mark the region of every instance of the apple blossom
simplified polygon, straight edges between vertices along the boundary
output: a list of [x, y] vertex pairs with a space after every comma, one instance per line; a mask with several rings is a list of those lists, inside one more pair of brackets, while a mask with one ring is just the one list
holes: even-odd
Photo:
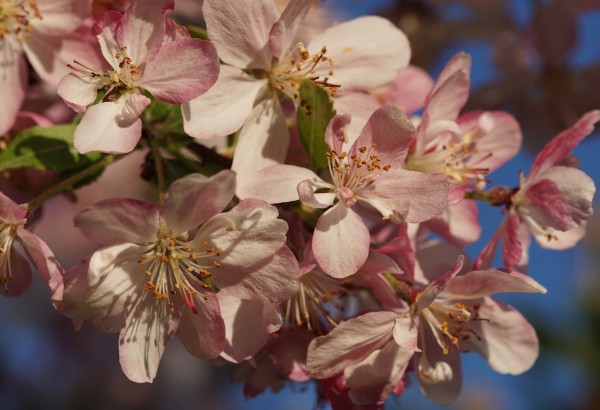
[[422, 222], [440, 213], [447, 205], [448, 180], [444, 175], [428, 174], [401, 169], [414, 134], [414, 129], [404, 113], [392, 106], [385, 106], [375, 111], [353, 144], [348, 143], [346, 128], [351, 119], [346, 116], [337, 116], [332, 119], [327, 129], [325, 138], [330, 150], [327, 154], [331, 182], [327, 182], [308, 169], [287, 165], [275, 165], [267, 167], [255, 174], [239, 187], [237, 193], [241, 198], [254, 197], [273, 203], [285, 202], [299, 199], [304, 204], [313, 208], [330, 208], [318, 219], [313, 240], [313, 252], [320, 267], [331, 276], [341, 278], [354, 274], [367, 259], [369, 244], [369, 232], [359, 215], [352, 208], [360, 201], [373, 207], [385, 218], [395, 222]]
[[[132, 199], [108, 199], [84, 210], [74, 218], [76, 224], [88, 239], [107, 245], [93, 254], [86, 265], [70, 272], [66, 295], [61, 311], [71, 318], [91, 321], [103, 330], [120, 333], [119, 352], [122, 369], [132, 381], [149, 382], [153, 380], [166, 343], [175, 333], [190, 353], [203, 358], [215, 358], [225, 350], [228, 356], [238, 361], [255, 352], [256, 346], [231, 344], [232, 324], [226, 325], [221, 315], [220, 301], [224, 301], [227, 316], [236, 315], [236, 305], [255, 302], [258, 311], [265, 305], [280, 302], [292, 296], [297, 291], [297, 265], [291, 252], [284, 246], [287, 223], [277, 219], [277, 211], [264, 202], [253, 200], [242, 201], [229, 212], [216, 214], [232, 200], [235, 184], [235, 174], [228, 170], [209, 178], [195, 173], [172, 183], [162, 207]], [[264, 318], [267, 328], [273, 330], [273, 315], [266, 309]], [[231, 298], [244, 301], [235, 303]]]
[[495, 188], [488, 193], [494, 205], [507, 205], [507, 215], [490, 241], [481, 252], [475, 265], [487, 267], [491, 264], [498, 242], [502, 239], [502, 257], [504, 265], [509, 269], [518, 266], [523, 267], [527, 264], [530, 233], [542, 247], [558, 250], [566, 249], [575, 245], [585, 235], [585, 223], [593, 214], [592, 201], [595, 191], [594, 181], [586, 174], [579, 169], [569, 166], [566, 162], [573, 149], [588, 135], [593, 131], [595, 125], [600, 119], [600, 110], [595, 110], [585, 114], [571, 127], [555, 136], [536, 156], [527, 178], [521, 172], [519, 188], [513, 190], [502, 187]]
[[292, 99], [297, 105], [301, 80], [308, 79], [334, 93], [340, 87], [370, 86], [375, 87], [393, 79], [397, 69], [408, 64], [410, 49], [405, 35], [386, 20], [372, 16], [360, 18], [334, 26], [313, 37], [307, 45], [297, 42], [296, 35], [312, 3], [310, 0], [291, 0], [281, 14], [273, 0], [206, 0], [202, 6], [209, 36], [224, 63], [217, 83], [210, 91], [184, 106], [184, 126], [187, 133], [193, 137], [203, 139], [231, 134], [241, 128], [234, 158], [233, 169], [238, 172], [239, 178], [245, 179], [248, 173], [284, 161], [289, 143], [289, 136], [279, 99]]
[[[1, 0], [0, 5], [0, 77], [2, 84], [0, 91], [0, 136], [8, 131], [13, 125], [24, 99], [28, 80], [26, 57], [38, 75], [47, 82], [55, 86], [68, 71], [63, 65], [72, 58], [72, 51], [85, 51], [81, 43], [68, 36], [80, 26], [90, 11], [91, 0]], [[86, 57], [90, 54], [86, 50]]]
[[[173, 9], [173, 0], [153, 0], [149, 1], [134, 1], [123, 15], [115, 11], [108, 11], [93, 27], [93, 33], [97, 36], [105, 59], [110, 65], [109, 70], [93, 69], [77, 61], [69, 67], [74, 71], [64, 78], [59, 85], [58, 93], [70, 107], [79, 112], [86, 112], [76, 130], [74, 145], [79, 152], [100, 151], [114, 153], [122, 153], [132, 151], [141, 136], [142, 124], [139, 116], [152, 101], [142, 93], [146, 90], [159, 100], [175, 104], [185, 103], [203, 93], [213, 85], [217, 78], [219, 69], [215, 47], [207, 41], [190, 38], [189, 34], [175, 23], [165, 18], [165, 14]], [[99, 89], [105, 90], [102, 102], [88, 108], [95, 100]]]
[[[0, 286], [3, 294], [10, 296], [19, 296], [29, 287], [32, 277], [29, 261], [35, 266], [44, 281], [50, 289], [52, 302], [59, 302], [63, 296], [63, 269], [58, 263], [52, 252], [43, 240], [24, 227], [27, 220], [27, 207], [18, 205], [0, 191]], [[16, 244], [20, 245], [21, 249], [17, 249]]]

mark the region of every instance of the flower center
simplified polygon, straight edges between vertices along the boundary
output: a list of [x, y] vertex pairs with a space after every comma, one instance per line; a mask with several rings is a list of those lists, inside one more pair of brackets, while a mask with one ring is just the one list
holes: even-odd
[[334, 149], [326, 153], [329, 168], [336, 191], [339, 199], [348, 202], [356, 203], [357, 199], [352, 195], [359, 193], [373, 183], [379, 175], [390, 170], [392, 166], [388, 165], [382, 166], [380, 160], [377, 155], [372, 154], [372, 149], [376, 146], [373, 143], [369, 148], [365, 147], [360, 147], [355, 152], [350, 155], [345, 152], [338, 154]]
[[473, 336], [480, 340], [482, 338], [472, 329], [467, 325], [471, 322], [482, 320], [489, 320], [480, 317], [478, 312], [481, 307], [477, 304], [468, 306], [460, 302], [453, 302], [436, 300], [428, 307], [424, 309], [421, 313], [423, 317], [429, 324], [444, 355], [448, 355], [453, 347], [457, 348], [460, 352], [467, 352], [461, 346], [461, 342], [468, 342]]
[[212, 247], [206, 242], [201, 242], [201, 250], [193, 249], [183, 236], [174, 237], [171, 231], [162, 222], [157, 235], [158, 240], [149, 250], [141, 254], [138, 262], [139, 266], [145, 268], [145, 274], [150, 278], [146, 284], [146, 290], [153, 293], [156, 300], [164, 300], [170, 307], [174, 305], [170, 295], [179, 295], [183, 301], [193, 312], [197, 314], [195, 298], [198, 294], [204, 298], [208, 297], [201, 290], [215, 290], [214, 277], [209, 269], [221, 267], [221, 263], [217, 260], [221, 253], [219, 249]]
[[23, 0], [0, 0], [0, 42], [8, 35], [12, 36], [19, 42], [30, 36], [31, 31], [30, 20], [36, 19], [41, 20], [42, 16], [39, 11], [36, 1], [32, 0], [27, 1]]
[[8, 293], [8, 282], [15, 279], [15, 277], [12, 271], [11, 254], [11, 248], [16, 236], [16, 231], [15, 226], [0, 222], [0, 284], [4, 289], [5, 293]]
[[[326, 56], [326, 47], [324, 47], [317, 53], [311, 56], [309, 52], [302, 43], [298, 43], [296, 49], [289, 60], [280, 62], [275, 64], [270, 74], [270, 78], [275, 87], [283, 93], [294, 100], [298, 100], [301, 84], [303, 80], [310, 80], [315, 84], [325, 88], [332, 97], [341, 85], [329, 83], [329, 76], [333, 76], [333, 61]], [[321, 67], [325, 64], [329, 64], [329, 68], [327, 76], [322, 76], [317, 74], [317, 67]]]
[[445, 174], [458, 184], [466, 184], [470, 181], [483, 181], [483, 177], [489, 172], [489, 168], [479, 167], [476, 165], [484, 160], [488, 159], [493, 153], [479, 153], [477, 146], [477, 142], [482, 138], [484, 134], [481, 129], [477, 128], [464, 134], [459, 142], [452, 141], [440, 142], [428, 147], [422, 152], [415, 152], [409, 153], [406, 162], [406, 168], [412, 170], [428, 173], [441, 173]]
[[288, 326], [306, 327], [310, 331], [316, 332], [318, 334], [326, 334], [327, 330], [337, 325], [337, 323], [331, 316], [325, 304], [331, 303], [331, 307], [336, 308], [337, 311], [342, 311], [343, 307], [332, 302], [332, 299], [341, 298], [347, 294], [346, 290], [332, 278], [317, 271], [310, 271], [301, 277], [299, 283], [299, 290], [295, 297], [287, 301], [285, 312]]
[[135, 65], [127, 54], [127, 47], [123, 46], [115, 55], [119, 68], [118, 73], [115, 69], [103, 70], [95, 70], [75, 60], [74, 65], [68, 64], [67, 66], [72, 70], [96, 81], [99, 85], [99, 89], [105, 89], [104, 101], [114, 101], [124, 94], [136, 90], [136, 80], [140, 73], [139, 68]]

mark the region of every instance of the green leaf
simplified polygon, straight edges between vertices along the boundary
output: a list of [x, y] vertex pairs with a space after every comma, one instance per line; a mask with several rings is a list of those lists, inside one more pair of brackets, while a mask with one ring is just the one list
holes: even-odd
[[73, 146], [73, 135], [76, 127], [75, 123], [48, 127], [33, 127], [23, 131], [16, 136], [5, 151], [0, 152], [0, 172], [8, 170], [29, 167], [38, 169], [63, 172], [64, 171], [83, 167], [100, 159], [103, 155], [99, 153], [94, 153], [82, 155], [77, 152]]
[[301, 90], [299, 94], [300, 103], [297, 113], [297, 126], [299, 135], [303, 146], [309, 158], [311, 168], [316, 171], [327, 166], [326, 153], [330, 150], [324, 140], [326, 127], [335, 114], [333, 104], [327, 91], [321, 87], [317, 86], [310, 80], [304, 80], [301, 84]]
[[187, 28], [192, 38], [197, 38], [205, 40], [208, 40], [208, 37], [207, 30], [203, 28], [196, 26], [192, 25], [188, 25]]
[[153, 97], [149, 97], [152, 99], [152, 103], [147, 107], [143, 114], [142, 119], [144, 124], [144, 128], [149, 130], [153, 136], [161, 138], [168, 136], [185, 136], [188, 138], [183, 129], [183, 119], [181, 111], [181, 106], [164, 102], [157, 100]]

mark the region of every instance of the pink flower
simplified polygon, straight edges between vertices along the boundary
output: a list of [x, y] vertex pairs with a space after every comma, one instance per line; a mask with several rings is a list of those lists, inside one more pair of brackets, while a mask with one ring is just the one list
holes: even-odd
[[341, 374], [344, 387], [349, 390], [347, 394], [355, 405], [367, 405], [383, 401], [389, 396], [404, 376], [405, 371], [417, 348], [418, 335], [416, 327], [411, 325], [411, 319], [396, 312], [380, 311], [365, 314], [341, 323], [327, 335], [318, 337], [310, 343], [307, 355], [307, 365], [311, 374], [318, 379], [325, 379]]
[[444, 175], [428, 174], [401, 169], [415, 131], [412, 125], [401, 111], [391, 106], [385, 106], [374, 112], [357, 139], [352, 145], [347, 142], [346, 128], [350, 120], [348, 116], [336, 116], [330, 123], [326, 132], [326, 141], [331, 150], [327, 153], [331, 182], [325, 181], [308, 169], [287, 165], [275, 165], [268, 167], [253, 175], [254, 184], [242, 184], [237, 191], [238, 196], [262, 198], [272, 203], [285, 202], [300, 199], [302, 203], [313, 208], [329, 208], [318, 220], [313, 239], [313, 252], [320, 267], [328, 274], [337, 278], [349, 277], [360, 268], [367, 258], [370, 240], [369, 231], [358, 214], [351, 209], [359, 202], [372, 206], [385, 218], [397, 223], [405, 221], [417, 223], [427, 220], [441, 212], [447, 205], [448, 181]]
[[[239, 345], [231, 341], [232, 335], [240, 337], [231, 320], [223, 321], [219, 303], [227, 298], [234, 298], [256, 314], [263, 306], [289, 299], [297, 290], [297, 264], [291, 252], [284, 246], [287, 224], [277, 218], [277, 210], [262, 201], [244, 200], [227, 213], [216, 214], [232, 200], [235, 184], [235, 173], [224, 171], [210, 178], [195, 173], [172, 183], [162, 207], [132, 199], [108, 199], [84, 210], [76, 216], [75, 223], [90, 240], [107, 245], [92, 255], [87, 265], [69, 272], [66, 295], [60, 310], [71, 318], [91, 321], [102, 330], [119, 333], [119, 353], [121, 366], [127, 377], [136, 382], [149, 382], [153, 380], [166, 343], [175, 333], [190, 353], [201, 358], [215, 358], [223, 352], [236, 361], [255, 353], [257, 341], [248, 339]], [[248, 313], [242, 310], [236, 315], [235, 303], [229, 300], [224, 303], [226, 316], [240, 316], [242, 332]], [[266, 308], [263, 324], [272, 331], [273, 316]]]
[[56, 85], [67, 72], [65, 65], [72, 57], [70, 53], [75, 49], [82, 49], [81, 44], [67, 35], [76, 30], [90, 11], [91, 0], [7, 0], [2, 2], [0, 22], [0, 77], [2, 85], [0, 92], [0, 136], [11, 129], [23, 102], [28, 82], [27, 66], [23, 53], [36, 72], [46, 82]]
[[595, 185], [592, 179], [579, 169], [569, 166], [566, 162], [571, 152], [594, 128], [594, 124], [600, 121], [600, 110], [595, 110], [585, 114], [571, 127], [559, 134], [542, 149], [535, 159], [527, 178], [521, 173], [519, 189], [514, 190], [499, 188], [495, 192], [497, 204], [506, 204], [508, 209], [507, 215], [493, 237], [483, 250], [475, 265], [486, 267], [491, 264], [498, 242], [502, 239], [502, 258], [506, 268], [511, 269], [516, 266], [526, 266], [531, 233], [541, 247], [558, 250], [566, 249], [575, 245], [585, 235], [585, 223], [593, 214], [592, 202], [595, 191]]
[[238, 181], [247, 177], [248, 173], [284, 161], [288, 149], [289, 135], [279, 99], [293, 99], [297, 104], [300, 82], [304, 79], [309, 79], [333, 92], [339, 87], [375, 87], [393, 79], [397, 69], [408, 64], [410, 49], [405, 35], [388, 21], [378, 17], [364, 17], [334, 26], [318, 34], [305, 46], [296, 39], [298, 31], [313, 1], [307, 0], [291, 0], [282, 14], [273, 0], [205, 0], [203, 10], [209, 36], [217, 49], [220, 57], [227, 65], [222, 66], [218, 81], [210, 91], [184, 106], [184, 126], [187, 133], [193, 137], [203, 139], [231, 134], [241, 128], [234, 158], [233, 168], [238, 174]]
[[[56, 260], [53, 254], [44, 241], [24, 227], [27, 220], [27, 212], [26, 207], [18, 205], [0, 192], [0, 285], [5, 295], [10, 296], [17, 296], [21, 294], [29, 287], [32, 277], [29, 261], [34, 265], [51, 291], [51, 299], [55, 302], [59, 302], [63, 296], [63, 270]], [[20, 245], [23, 249], [15, 248], [16, 244]]]
[[[67, 75], [59, 85], [58, 93], [70, 107], [79, 112], [86, 112], [75, 132], [75, 147], [82, 153], [96, 150], [105, 152], [122, 153], [132, 151], [141, 136], [142, 123], [139, 116], [150, 103], [150, 99], [143, 95], [143, 90], [149, 91], [159, 100], [175, 104], [182, 104], [202, 94], [215, 83], [219, 70], [218, 60], [214, 46], [206, 41], [190, 38], [189, 33], [163, 15], [173, 9], [173, 0], [152, 0], [148, 1], [134, 1], [123, 15], [115, 11], [105, 13], [104, 18], [94, 23], [93, 32], [98, 37], [104, 57], [112, 68], [105, 70], [94, 70], [79, 62], [72, 66], [73, 73]], [[101, 103], [86, 108], [95, 101], [98, 89], [104, 89], [106, 93]]]
[[509, 274], [499, 271], [473, 271], [456, 277], [463, 265], [461, 256], [455, 266], [446, 273], [419, 290], [408, 282], [402, 288], [410, 291], [406, 294], [398, 294], [403, 298], [410, 298], [410, 312], [402, 310], [371, 312], [343, 322], [326, 335], [314, 339], [309, 346], [307, 360], [309, 371], [319, 379], [334, 377], [341, 373], [344, 387], [348, 389], [348, 395], [355, 405], [367, 405], [383, 401], [401, 381], [410, 361], [413, 357], [421, 388], [425, 395], [440, 404], [447, 404], [454, 400], [461, 387], [459, 352], [476, 351], [486, 358], [491, 367], [500, 373], [519, 374], [529, 369], [537, 358], [539, 347], [535, 331], [522, 315], [513, 308], [491, 299], [487, 295], [500, 292], [523, 292], [544, 293], [545, 289], [530, 278], [518, 273]]
[[532, 279], [517, 272], [507, 273], [496, 270], [474, 271], [456, 276], [463, 266], [460, 258], [458, 263], [446, 273], [430, 283], [415, 297], [411, 312], [413, 319], [418, 322], [420, 339], [419, 346], [422, 352], [415, 355], [415, 367], [418, 374], [422, 392], [430, 399], [440, 404], [448, 404], [456, 398], [461, 388], [461, 371], [459, 353], [473, 351], [478, 353], [486, 359], [493, 370], [503, 374], [519, 374], [525, 372], [534, 364], [539, 352], [539, 343], [534, 329], [522, 315], [514, 308], [488, 297], [492, 293], [507, 292], [546, 293], [545, 289]]
[[459, 115], [460, 111], [466, 102], [469, 94], [471, 60], [469, 55], [459, 52], [447, 63], [426, 99], [422, 119], [418, 126], [414, 144], [407, 157], [405, 168], [428, 173], [441, 173], [446, 175], [452, 183], [448, 209], [426, 224], [429, 228], [455, 244], [463, 246], [473, 243], [479, 238], [481, 231], [475, 201], [463, 200], [465, 188], [482, 189], [485, 185], [485, 176], [513, 157], [519, 151], [522, 137], [519, 125], [513, 117], [507, 113], [499, 111], [473, 111]]

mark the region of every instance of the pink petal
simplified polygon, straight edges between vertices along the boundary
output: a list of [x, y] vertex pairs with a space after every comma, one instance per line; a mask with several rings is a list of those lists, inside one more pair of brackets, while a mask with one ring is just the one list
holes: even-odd
[[374, 96], [366, 92], [357, 91], [355, 92], [345, 92], [340, 89], [340, 92], [336, 94], [334, 99], [336, 112], [339, 114], [344, 114], [350, 116], [352, 120], [348, 126], [346, 132], [349, 137], [348, 139], [351, 144], [356, 139], [366, 124], [373, 112], [381, 106], [381, 102], [377, 100]]
[[271, 65], [272, 55], [268, 47], [269, 34], [273, 25], [278, 21], [280, 14], [278, 9], [272, 0], [239, 1], [235, 0], [204, 0], [203, 15], [206, 22], [209, 37], [217, 49], [220, 58], [225, 62], [239, 68], [257, 68], [268, 69]]
[[13, 126], [24, 99], [27, 86], [27, 66], [19, 48], [15, 45], [11, 44], [12, 40], [8, 37], [0, 49], [0, 78], [2, 85], [0, 88], [0, 100], [3, 102], [0, 105], [0, 134], [3, 135], [9, 131]]
[[504, 231], [506, 230], [506, 226], [508, 217], [505, 217], [501, 223], [492, 237], [484, 247], [478, 256], [474, 263], [474, 269], [486, 269], [490, 267], [492, 263], [495, 256], [498, 244], [500, 238], [504, 236]]
[[562, 231], [567, 231], [575, 228], [591, 217], [593, 213], [592, 202], [595, 191], [594, 181], [585, 173], [575, 168], [560, 166], [553, 166], [542, 174], [538, 173], [539, 179], [532, 184], [527, 186], [525, 193], [525, 205], [528, 209], [532, 218], [543, 227], [550, 227]]
[[296, 258], [288, 248], [284, 246], [269, 257], [249, 267], [230, 265], [223, 263], [215, 276], [215, 282], [220, 289], [222, 293], [241, 299], [253, 300], [263, 304], [278, 303], [288, 300], [297, 294], [299, 285], [298, 280], [299, 267]]
[[397, 314], [392, 312], [381, 311], [368, 313], [348, 320], [341, 323], [324, 336], [317, 337], [309, 345], [307, 356], [307, 365], [311, 374], [320, 379], [331, 377], [343, 371], [347, 366], [356, 364], [367, 358], [372, 352], [385, 346], [392, 338], [392, 332]]
[[476, 141], [478, 154], [473, 155], [466, 164], [469, 166], [480, 168], [488, 168], [490, 173], [515, 156], [520, 151], [522, 140], [522, 135], [520, 127], [518, 123], [512, 115], [502, 111], [490, 111], [482, 112], [478, 111], [468, 113], [460, 116], [457, 121], [464, 135], [471, 130], [479, 129], [479, 132], [484, 134]]
[[20, 242], [38, 271], [41, 277], [51, 290], [51, 299], [57, 302], [62, 300], [64, 287], [63, 282], [63, 276], [64, 270], [46, 243], [33, 233], [22, 227], [18, 227], [17, 233]]
[[255, 172], [268, 166], [283, 163], [287, 154], [290, 138], [284, 115], [278, 100], [274, 98], [269, 98], [256, 106], [250, 114], [240, 132], [234, 155], [232, 169], [238, 173], [238, 184], [244, 184], [243, 179], [247, 178]]
[[519, 236], [520, 222], [518, 215], [510, 213], [507, 219], [506, 227], [503, 233], [502, 240], [502, 257], [504, 265], [509, 269], [517, 265], [521, 259], [522, 249]]
[[133, 150], [140, 138], [142, 125], [138, 115], [152, 101], [141, 94], [130, 94], [110, 102], [104, 102], [90, 107], [77, 127], [74, 136], [74, 146], [81, 153], [86, 153], [92, 151], [99, 151], [109, 153], [125, 153]]
[[295, 201], [299, 199], [297, 187], [300, 182], [307, 179], [318, 179], [317, 175], [312, 171], [306, 168], [289, 165], [272, 165], [257, 172], [251, 177], [244, 179], [244, 184], [237, 187], [236, 194], [240, 199], [249, 198], [254, 198], [263, 200], [272, 204]]
[[442, 405], [447, 405], [453, 402], [461, 391], [462, 381], [462, 376], [460, 360], [460, 352], [456, 349], [451, 349], [448, 355], [444, 355], [431, 330], [428, 325], [421, 325], [423, 345], [421, 354], [416, 354], [415, 361], [417, 370], [419, 385], [424, 396], [436, 403]]
[[167, 193], [164, 204], [161, 209], [161, 216], [175, 235], [194, 229], [223, 210], [233, 198], [235, 189], [235, 173], [229, 170], [224, 170], [209, 178], [199, 174], [191, 174], [172, 183]]
[[159, 53], [152, 60], [147, 63], [142, 76], [138, 82], [139, 86], [148, 90], [159, 100], [175, 104], [185, 103], [201, 95], [214, 85], [217, 80], [220, 66], [216, 50], [210, 42], [198, 39], [184, 38], [162, 46]]
[[461, 270], [463, 266], [464, 257], [461, 255], [454, 266], [449, 270], [437, 279], [429, 284], [419, 295], [418, 293], [415, 303], [416, 307], [414, 315], [419, 315], [421, 311], [429, 306], [438, 296], [444, 289], [451, 279], [457, 275]]
[[463, 270], [468, 271], [472, 267], [468, 257], [464, 255], [464, 250], [460, 247], [438, 239], [432, 238], [425, 241], [421, 238], [419, 238], [417, 257], [417, 262], [415, 268], [415, 280], [425, 286], [441, 277], [446, 271], [453, 266], [455, 261], [464, 256], [463, 266]]
[[63, 78], [58, 85], [57, 93], [64, 101], [67, 105], [75, 111], [81, 113], [86, 111], [87, 107], [95, 101], [97, 94], [97, 90], [102, 87], [101, 81], [92, 77], [86, 76], [80, 74], [70, 73]]
[[27, 214], [27, 212], [25, 208], [15, 203], [12, 199], [0, 192], [0, 221], [5, 223], [12, 224], [18, 224], [24, 220]]
[[457, 72], [463, 71], [469, 74], [471, 70], [471, 58], [469, 54], [462, 52], [458, 52], [449, 60], [438, 77], [431, 92], [431, 94], [435, 93], [441, 86], [447, 82], [450, 77], [451, 77]]
[[459, 246], [467, 246], [477, 241], [481, 234], [481, 227], [479, 223], [477, 203], [472, 200], [463, 200], [458, 203], [448, 205], [447, 209], [440, 214], [425, 223], [427, 228], [441, 236], [445, 239]]
[[333, 204], [336, 198], [336, 194], [332, 192], [328, 193], [314, 193], [320, 186], [315, 183], [312, 179], [307, 179], [297, 185], [297, 194], [300, 201], [305, 205], [316, 209], [329, 207]]
[[[120, 332], [124, 322], [124, 315], [129, 306], [133, 303], [145, 292], [146, 277], [137, 263], [140, 254], [143, 251], [139, 245], [123, 244], [100, 249], [93, 254], [88, 263], [82, 264], [68, 270], [65, 276], [65, 293], [59, 309], [63, 313], [72, 319], [89, 320], [93, 322], [102, 322], [101, 329], [105, 331]], [[108, 326], [103, 325], [105, 321], [111, 322]]]
[[281, 319], [277, 311], [277, 306], [273, 304], [266, 305], [249, 300], [243, 300], [239, 299], [219, 293], [219, 302], [226, 329], [226, 344], [221, 355], [224, 358], [235, 363], [239, 363], [252, 357], [266, 344], [269, 339], [269, 334], [276, 330], [281, 326]]
[[411, 353], [420, 350], [417, 346], [418, 333], [417, 328], [415, 324], [411, 318], [407, 317], [396, 317], [393, 332], [393, 336], [394, 340], [398, 346], [405, 349], [410, 350]]
[[339, 202], [324, 213], [318, 220], [313, 237], [313, 250], [316, 260], [325, 273], [335, 278], [344, 278], [353, 274], [364, 264], [368, 257], [370, 242], [369, 231], [360, 217], [343, 203]]
[[539, 353], [539, 343], [534, 329], [524, 317], [514, 308], [489, 298], [485, 298], [480, 304], [479, 315], [488, 320], [469, 322], [469, 327], [482, 338], [472, 337], [464, 343], [466, 348], [477, 352], [483, 356], [494, 370], [502, 374], [520, 374], [530, 369], [533, 365]]
[[82, 24], [84, 19], [90, 15], [91, 11], [91, 2], [84, 0], [52, 0], [48, 1], [41, 1], [37, 2], [38, 8], [42, 18], [41, 20], [35, 19], [30, 20], [31, 27], [36, 31], [45, 36], [59, 36], [68, 34], [72, 32]]
[[[103, 14], [102, 19], [96, 20], [92, 28], [92, 33], [97, 36], [100, 46], [102, 54], [107, 62], [110, 64], [113, 69], [118, 70], [119, 68], [119, 62], [116, 57], [116, 55], [121, 53], [121, 46], [118, 42], [117, 37], [117, 31], [122, 19], [122, 14], [114, 10], [110, 10]], [[133, 61], [135, 65], [140, 63]]]
[[123, 371], [130, 380], [140, 383], [145, 382], [152, 382], [155, 377], [166, 343], [173, 337], [178, 326], [182, 308], [169, 307], [165, 301], [155, 299], [150, 293], [145, 293], [140, 297], [127, 314], [125, 324], [119, 335], [119, 361]]
[[496, 293], [509, 292], [546, 293], [547, 291], [544, 287], [528, 276], [515, 271], [508, 273], [497, 270], [487, 270], [483, 271], [473, 271], [455, 277], [450, 280], [440, 295], [445, 298], [466, 299], [473, 299], [478, 298]]
[[414, 127], [411, 122], [402, 111], [390, 105], [385, 105], [374, 112], [369, 119], [352, 148], [352, 151], [356, 151], [361, 147], [370, 148], [371, 155], [377, 156], [381, 161], [382, 166], [390, 165], [394, 168], [399, 168], [403, 166], [408, 150], [410, 144], [416, 132]]
[[359, 193], [359, 200], [363, 200], [377, 209], [385, 218], [389, 218], [396, 223], [403, 222], [418, 223], [428, 220], [442, 212], [446, 208], [447, 204], [449, 182], [446, 176], [441, 174], [428, 174], [400, 169], [392, 169], [378, 177], [373, 185]]
[[386, 346], [373, 352], [366, 358], [358, 364], [349, 366], [344, 369], [344, 376], [345, 386], [350, 389], [348, 394], [354, 404], [358, 406], [364, 406], [381, 402], [387, 398], [402, 378], [413, 354], [411, 349], [400, 346], [390, 341]]
[[600, 110], [595, 110], [586, 113], [571, 127], [563, 131], [553, 138], [537, 155], [531, 168], [530, 175], [530, 179], [535, 175], [543, 172], [550, 167], [557, 165], [588, 135], [593, 132], [594, 126], [600, 119]]
[[155, 241], [159, 222], [159, 209], [154, 205], [140, 200], [111, 198], [100, 202], [83, 210], [75, 216], [74, 223], [88, 240], [107, 245], [123, 243], [141, 243]]
[[269, 48], [272, 54], [281, 62], [290, 50], [295, 44], [297, 32], [304, 20], [304, 19], [312, 5], [312, 0], [295, 0], [288, 3], [278, 21], [272, 27], [269, 34]]
[[351, 117], [348, 115], [337, 115], [332, 118], [327, 127], [325, 133], [325, 141], [329, 148], [339, 153], [343, 152], [343, 146], [348, 142], [347, 129], [351, 121]]
[[144, 0], [143, 2], [139, 1], [133, 1], [123, 15], [116, 33], [117, 42], [120, 47], [127, 47], [127, 54], [131, 59], [133, 63], [140, 67], [144, 63], [152, 61], [156, 56], [162, 44], [163, 38], [165, 31], [165, 13], [173, 10], [174, 6], [174, 0]]
[[423, 114], [422, 128], [427, 131], [428, 126], [442, 120], [447, 120], [454, 121], [458, 116], [458, 114], [466, 102], [469, 92], [469, 75], [467, 71], [462, 70], [455, 73], [431, 95], [426, 104]]
[[539, 230], [532, 230], [533, 235], [540, 246], [547, 249], [558, 250], [565, 250], [573, 247], [585, 236], [586, 232], [585, 224], [578, 227], [565, 232], [559, 231], [548, 227], [543, 231]]
[[[410, 59], [410, 47], [406, 36], [388, 20], [374, 16], [365, 16], [343, 23], [334, 26], [320, 33], [311, 40], [307, 48], [310, 52], [315, 53], [325, 46], [327, 50], [327, 56], [335, 62], [332, 68], [329, 64], [318, 65], [315, 74], [330, 78], [330, 83], [339, 84], [345, 89], [369, 89], [377, 87], [393, 80], [398, 69], [407, 66]], [[328, 73], [330, 68], [335, 72], [332, 76]]]
[[267, 81], [252, 78], [239, 69], [230, 66], [222, 65], [219, 76], [214, 86], [205, 93], [182, 106], [185, 132], [195, 138], [203, 139], [229, 135], [240, 129], [252, 111], [257, 96], [267, 83]]
[[219, 261], [223, 264], [229, 264], [241, 267], [249, 267], [265, 259], [270, 257], [284, 245], [286, 239], [287, 223], [277, 218], [278, 212], [276, 208], [260, 200], [248, 199], [242, 201], [230, 211], [215, 216], [202, 225], [193, 242], [198, 243], [205, 241], [220, 250]]
[[180, 322], [177, 334], [179, 339], [189, 353], [197, 357], [205, 359], [213, 359], [219, 356], [223, 349], [225, 344], [225, 325], [221, 313], [217, 297], [214, 294], [206, 293], [207, 298], [197, 297], [195, 305], [197, 309], [197, 314], [192, 314], [189, 310], [185, 310]]
[[385, 90], [384, 97], [386, 102], [399, 108], [407, 114], [411, 114], [423, 108], [425, 101], [433, 86], [433, 81], [426, 71], [418, 67], [412, 65], [399, 70], [395, 78], [389, 87]]

